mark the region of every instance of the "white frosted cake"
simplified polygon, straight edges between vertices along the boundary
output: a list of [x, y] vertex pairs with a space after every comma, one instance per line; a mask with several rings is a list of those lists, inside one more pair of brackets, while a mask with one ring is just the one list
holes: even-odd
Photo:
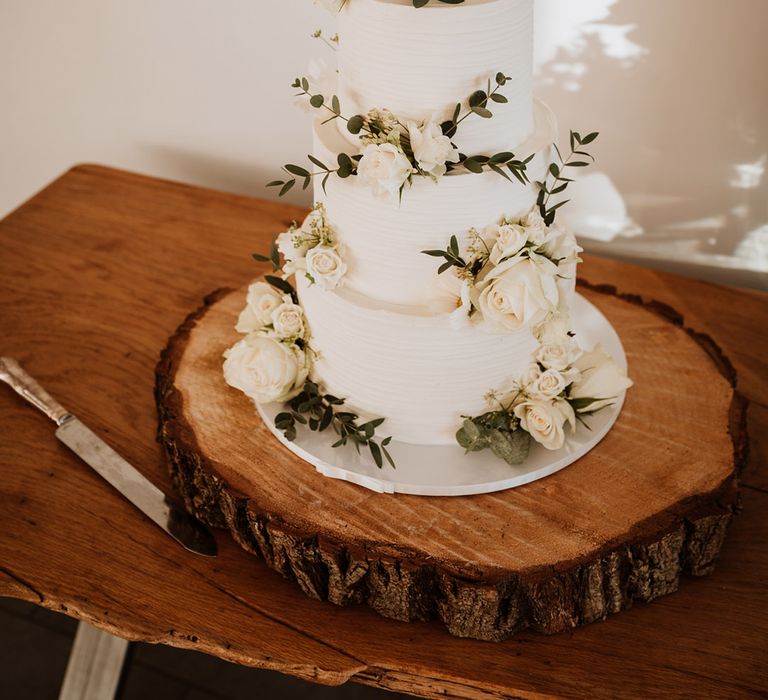
[[[314, 188], [315, 208], [305, 222], [280, 235], [271, 253], [258, 259], [272, 261], [275, 274], [254, 285], [237, 328], [246, 337], [226, 354], [226, 380], [259, 402], [287, 402], [277, 424], [292, 440], [300, 423], [318, 431], [333, 428], [338, 445], [375, 443], [375, 427], [400, 442], [432, 445], [460, 444], [470, 452], [488, 448], [511, 464], [523, 460], [532, 439], [549, 449], [560, 449], [578, 414], [597, 411], [626, 389], [630, 382], [599, 348], [587, 353], [572, 338], [570, 313], [579, 249], [572, 235], [554, 222], [570, 168], [584, 167], [592, 157], [584, 150], [598, 135], [571, 133], [569, 156], [552, 146], [557, 137], [555, 116], [532, 93], [533, 0], [339, 0], [326, 2], [338, 15], [338, 36], [325, 42], [336, 46], [338, 69], [323, 76], [295, 79], [298, 96], [314, 108], [314, 148], [306, 166], [286, 165], [287, 179], [270, 182], [284, 194], [296, 184]], [[370, 448], [381, 467], [380, 447]]]

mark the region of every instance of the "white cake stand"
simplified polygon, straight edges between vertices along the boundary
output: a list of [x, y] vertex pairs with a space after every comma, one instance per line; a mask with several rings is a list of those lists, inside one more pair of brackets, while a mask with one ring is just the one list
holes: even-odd
[[[546, 477], [568, 466], [593, 449], [609, 431], [618, 418], [625, 398], [623, 393], [614, 404], [587, 418], [589, 428], [579, 423], [575, 435], [569, 435], [566, 446], [559, 451], [550, 451], [533, 442], [529, 457], [523, 465], [511, 466], [495, 457], [489, 450], [467, 455], [459, 445], [434, 446], [392, 442], [389, 449], [398, 468], [386, 465], [380, 470], [365, 449], [359, 453], [351, 446], [333, 449], [329, 433], [316, 433], [300, 425], [296, 441], [288, 441], [274, 423], [275, 416], [286, 409], [283, 404], [256, 404], [263, 420], [280, 442], [326, 477], [348, 481], [380, 493], [398, 493], [429, 496], [461, 496], [495, 492], [512, 488]], [[590, 349], [599, 342], [619, 365], [626, 369], [626, 357], [619, 337], [604, 315], [581, 295], [576, 295], [572, 308], [576, 336], [581, 346]]]

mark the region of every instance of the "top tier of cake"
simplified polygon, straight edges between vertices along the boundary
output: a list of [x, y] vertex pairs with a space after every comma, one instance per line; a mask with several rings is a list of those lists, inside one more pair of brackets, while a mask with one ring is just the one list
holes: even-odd
[[[533, 128], [532, 58], [533, 54], [533, 0], [466, 0], [460, 6], [433, 2], [415, 11], [411, 0], [349, 0], [339, 15], [339, 95], [344, 113], [366, 113], [373, 108], [387, 108], [403, 120], [421, 120], [437, 117], [439, 121], [449, 118], [457, 102], [463, 102], [476, 90], [485, 89], [487, 80], [501, 71], [512, 79], [502, 88], [507, 104], [489, 104], [494, 116], [489, 120], [474, 115], [463, 122], [454, 140], [460, 151], [467, 154], [490, 154], [514, 148], [527, 139]], [[356, 141], [339, 122], [343, 135], [352, 142]]]

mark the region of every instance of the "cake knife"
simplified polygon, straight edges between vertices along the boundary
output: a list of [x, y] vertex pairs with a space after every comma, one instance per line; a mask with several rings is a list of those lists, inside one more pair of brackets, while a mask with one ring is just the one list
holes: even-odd
[[77, 418], [71, 414], [47, 393], [13, 358], [0, 357], [0, 380], [6, 383], [22, 397], [45, 414], [57, 424], [55, 436], [127, 499], [180, 544], [193, 553], [211, 557], [217, 554], [216, 541], [208, 529], [184, 510], [172, 503], [163, 492], [148, 480]]

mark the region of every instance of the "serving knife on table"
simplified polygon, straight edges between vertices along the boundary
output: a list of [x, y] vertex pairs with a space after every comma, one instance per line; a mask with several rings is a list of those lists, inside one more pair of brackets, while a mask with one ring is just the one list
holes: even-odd
[[193, 553], [211, 557], [217, 555], [216, 541], [208, 529], [192, 516], [169, 500], [164, 493], [148, 480], [77, 418], [55, 400], [12, 358], [0, 357], [0, 380], [6, 383], [22, 397], [41, 411], [57, 424], [55, 436], [127, 499], [180, 544]]

